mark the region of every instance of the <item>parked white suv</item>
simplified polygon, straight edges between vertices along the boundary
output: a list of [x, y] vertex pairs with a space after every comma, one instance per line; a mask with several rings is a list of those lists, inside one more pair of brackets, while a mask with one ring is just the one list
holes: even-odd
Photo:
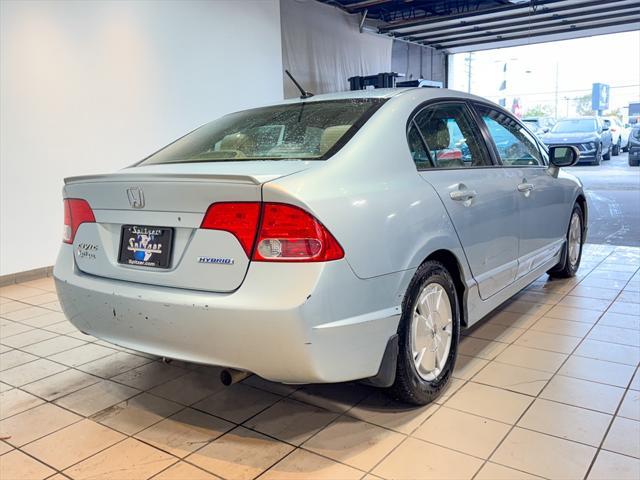
[[[617, 117], [613, 116], [609, 116], [607, 117], [603, 117], [606, 126], [608, 127], [612, 137], [612, 144], [611, 152], [613, 156], [617, 156], [622, 150], [623, 146], [623, 134], [625, 127]], [[627, 143], [628, 141], [628, 134], [627, 136]]]

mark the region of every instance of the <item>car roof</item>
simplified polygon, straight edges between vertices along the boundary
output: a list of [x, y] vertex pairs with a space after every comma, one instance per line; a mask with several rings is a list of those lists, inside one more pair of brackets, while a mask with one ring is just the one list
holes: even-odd
[[483, 98], [463, 92], [454, 90], [439, 88], [415, 87], [404, 87], [400, 88], [389, 88], [371, 89], [320, 94], [304, 99], [298, 97], [285, 100], [282, 104], [287, 104], [301, 102], [309, 102], [339, 100], [375, 98], [383, 99], [387, 99], [405, 94], [410, 92], [419, 93], [426, 99], [443, 97], [444, 98], [457, 98], [472, 99], [486, 102], [487, 100]]

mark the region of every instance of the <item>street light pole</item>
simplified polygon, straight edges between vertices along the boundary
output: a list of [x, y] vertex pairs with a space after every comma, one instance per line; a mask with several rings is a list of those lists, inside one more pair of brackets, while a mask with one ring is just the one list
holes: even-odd
[[558, 116], [558, 103], [559, 81], [559, 64], [560, 63], [556, 62], [555, 75], [555, 106], [554, 110], [555, 112], [555, 117], [557, 120]]

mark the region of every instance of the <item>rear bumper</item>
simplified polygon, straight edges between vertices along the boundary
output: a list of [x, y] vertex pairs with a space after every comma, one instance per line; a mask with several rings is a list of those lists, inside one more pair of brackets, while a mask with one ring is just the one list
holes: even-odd
[[271, 380], [291, 383], [336, 382], [366, 378], [377, 374], [389, 338], [396, 333], [400, 315], [397, 292], [399, 276], [391, 275], [365, 280], [358, 279], [344, 260], [325, 263], [292, 264], [252, 263], [241, 288], [232, 293], [211, 293], [147, 285], [108, 279], [82, 273], [75, 266], [71, 246], [63, 244], [54, 271], [57, 291], [65, 315], [80, 330], [110, 342], [139, 351], [191, 362], [224, 366], [252, 372]]

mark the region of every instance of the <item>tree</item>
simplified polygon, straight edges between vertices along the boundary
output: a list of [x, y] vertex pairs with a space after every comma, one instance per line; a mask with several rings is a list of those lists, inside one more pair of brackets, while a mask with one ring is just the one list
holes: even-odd
[[527, 109], [523, 117], [543, 117], [552, 116], [552, 109], [550, 105], [542, 104], [538, 104]]
[[621, 108], [618, 108], [614, 110], [610, 110], [603, 115], [606, 116], [616, 117], [621, 121], [622, 121], [623, 115], [621, 111]]
[[582, 96], [575, 99], [576, 105], [576, 110], [579, 115], [584, 116], [590, 116], [596, 114], [592, 108], [592, 98], [591, 94], [587, 94]]

